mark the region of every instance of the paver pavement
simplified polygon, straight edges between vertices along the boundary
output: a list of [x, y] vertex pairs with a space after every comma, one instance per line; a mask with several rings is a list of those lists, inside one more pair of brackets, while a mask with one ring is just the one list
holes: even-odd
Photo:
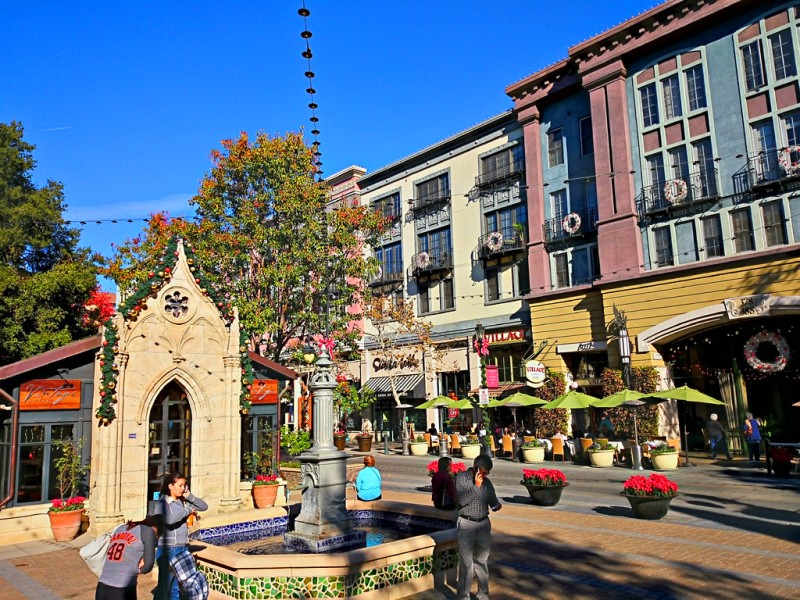
[[[726, 465], [703, 463], [670, 476], [680, 482], [683, 496], [675, 501], [669, 515], [661, 521], [643, 521], [632, 518], [626, 501], [619, 497], [620, 483], [631, 471], [612, 469], [601, 471], [568, 465], [563, 467], [572, 483], [559, 507], [539, 508], [528, 504], [516, 482], [522, 465], [498, 460], [492, 476], [504, 505], [501, 511], [492, 515], [491, 591], [493, 600], [540, 598], [548, 599], [595, 598], [599, 596], [610, 599], [651, 598], [659, 600], [713, 598], [749, 598], [780, 599], [800, 597], [800, 542], [797, 501], [800, 494], [800, 479], [769, 480], [756, 471], [725, 474]], [[46, 541], [0, 547], [0, 597], [5, 600], [93, 599], [96, 579], [78, 556], [77, 548], [89, 541], [88, 535], [64, 545]], [[429, 504], [423, 468], [429, 459], [377, 455], [378, 462], [384, 473], [384, 499]], [[155, 582], [152, 576], [140, 577], [139, 598], [148, 599]], [[452, 588], [437, 597], [455, 598]], [[436, 598], [436, 594], [417, 595], [417, 600]]]

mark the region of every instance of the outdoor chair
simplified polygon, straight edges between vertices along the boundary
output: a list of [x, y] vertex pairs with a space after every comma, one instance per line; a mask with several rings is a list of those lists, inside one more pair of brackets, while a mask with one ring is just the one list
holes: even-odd
[[439, 443], [438, 439], [433, 441], [432, 436], [432, 435], [428, 433], [424, 433], [423, 436], [426, 442], [428, 443], [429, 451], [435, 448], [439, 448]]
[[502, 437], [502, 450], [504, 455], [508, 454], [508, 456], [513, 458], [513, 441], [509, 434]]
[[587, 463], [589, 462], [588, 449], [593, 444], [593, 440], [590, 438], [580, 438], [581, 448], [582, 454], [584, 459]]
[[551, 438], [552, 448], [552, 460], [555, 461], [555, 457], [560, 454], [562, 462], [565, 462], [565, 458], [564, 441], [560, 438], [554, 438]]
[[534, 436], [523, 436], [523, 442], [526, 443], [530, 442], [536, 439], [536, 437]]
[[497, 449], [495, 443], [494, 436], [490, 434], [490, 448], [492, 455], [496, 457], [496, 453]]
[[450, 435], [450, 452], [454, 454], [457, 450], [460, 455], [461, 451], [461, 447], [459, 435], [455, 433]]

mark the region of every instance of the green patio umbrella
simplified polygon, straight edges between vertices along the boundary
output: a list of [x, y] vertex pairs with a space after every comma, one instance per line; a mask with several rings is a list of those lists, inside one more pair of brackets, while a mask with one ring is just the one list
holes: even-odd
[[725, 403], [693, 388], [684, 385], [673, 389], [665, 390], [646, 395], [646, 397], [681, 400], [689, 402], [724, 405]]
[[595, 405], [601, 399], [576, 391], [572, 390], [541, 406], [544, 409], [566, 408], [575, 409], [584, 409]]
[[467, 398], [454, 401], [447, 408], [454, 408], [460, 410], [474, 408], [471, 400]]
[[626, 388], [622, 390], [599, 400], [593, 404], [594, 407], [603, 408], [610, 408], [617, 407], [628, 401], [641, 399], [646, 395], [637, 391]]
[[441, 395], [426, 401], [416, 407], [418, 409], [426, 409], [433, 408], [450, 407], [454, 401], [451, 398]]
[[514, 431], [518, 430], [517, 429], [516, 408], [537, 405], [542, 405], [546, 404], [546, 400], [520, 392], [516, 392], [508, 397], [491, 401], [488, 406], [493, 408], [500, 407], [506, 407], [511, 409], [514, 422]]

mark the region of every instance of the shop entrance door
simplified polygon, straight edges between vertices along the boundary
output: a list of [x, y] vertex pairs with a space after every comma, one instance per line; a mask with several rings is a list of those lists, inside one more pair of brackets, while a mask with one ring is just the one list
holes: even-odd
[[190, 476], [191, 438], [191, 409], [184, 390], [177, 382], [172, 382], [163, 389], [156, 400], [150, 412], [149, 421], [148, 486], [147, 492], [148, 512], [152, 512], [160, 491], [164, 475], [176, 471], [182, 473], [188, 480]]

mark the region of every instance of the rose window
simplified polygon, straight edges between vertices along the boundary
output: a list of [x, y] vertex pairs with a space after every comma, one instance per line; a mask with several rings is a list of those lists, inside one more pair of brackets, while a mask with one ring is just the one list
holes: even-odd
[[170, 315], [175, 318], [179, 318], [183, 316], [187, 315], [189, 307], [188, 306], [189, 298], [181, 293], [180, 291], [176, 291], [170, 294], [169, 294], [164, 297], [164, 310]]

